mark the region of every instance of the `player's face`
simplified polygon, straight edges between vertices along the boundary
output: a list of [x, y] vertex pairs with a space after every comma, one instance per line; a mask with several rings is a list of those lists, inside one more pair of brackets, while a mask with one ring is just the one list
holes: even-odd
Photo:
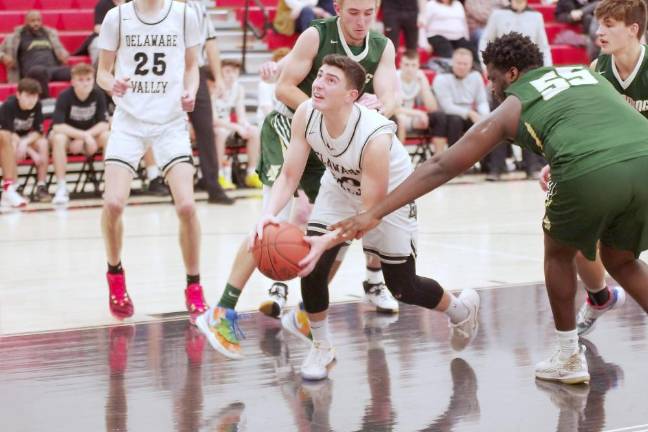
[[32, 110], [37, 103], [39, 99], [39, 94], [33, 94], [26, 92], [18, 92], [16, 96], [19, 106], [23, 110]]
[[76, 75], [72, 77], [71, 82], [73, 88], [78, 96], [85, 97], [90, 94], [93, 88], [94, 84], [94, 77], [90, 74], [85, 75]]
[[459, 78], [464, 78], [471, 72], [473, 60], [471, 55], [459, 53], [454, 55], [452, 61], [452, 70], [455, 75]]
[[419, 63], [418, 59], [410, 59], [404, 56], [401, 60], [400, 66], [401, 74], [407, 79], [414, 79], [419, 69]]
[[622, 50], [626, 47], [631, 46], [633, 40], [638, 41], [637, 35], [638, 29], [638, 24], [633, 24], [627, 27], [624, 22], [616, 20], [612, 18], [605, 18], [598, 21], [599, 27], [596, 33], [598, 45], [601, 47], [601, 51], [605, 54], [613, 54]]
[[491, 90], [494, 97], [496, 101], [500, 102], [505, 99], [505, 91], [512, 82], [511, 77], [511, 73], [500, 70], [495, 67], [490, 63], [486, 65], [487, 70], [488, 78], [491, 83]]
[[230, 87], [235, 83], [238, 78], [240, 73], [239, 68], [230, 66], [224, 66], [222, 69], [222, 74], [224, 83], [229, 87]]
[[377, 0], [344, 0], [341, 7], [337, 2], [335, 6], [337, 12], [340, 17], [340, 23], [346, 40], [354, 45], [358, 45], [362, 43], [367, 35], [376, 15], [377, 9]]
[[324, 64], [320, 69], [317, 76], [312, 85], [312, 96], [313, 106], [320, 111], [332, 111], [338, 109], [345, 104], [352, 103], [357, 95], [357, 90], [349, 90], [344, 73], [340, 68]]
[[40, 14], [41, 13], [36, 13], [32, 12], [27, 15], [25, 19], [25, 23], [27, 27], [33, 31], [38, 31], [42, 26], [42, 18]]

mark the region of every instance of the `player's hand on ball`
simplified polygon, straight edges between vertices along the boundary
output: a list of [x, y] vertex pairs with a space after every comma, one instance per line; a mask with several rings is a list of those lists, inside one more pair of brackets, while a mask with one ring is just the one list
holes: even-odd
[[182, 95], [181, 100], [182, 109], [186, 112], [191, 112], [194, 110], [195, 102], [195, 97], [194, 97], [188, 94], [190, 93], [186, 91], [184, 91]]
[[337, 237], [342, 240], [348, 241], [349, 240], [361, 238], [367, 231], [369, 231], [375, 227], [380, 223], [380, 219], [374, 217], [368, 212], [363, 212], [353, 217], [348, 218], [331, 226], [329, 229], [335, 230], [339, 230]]
[[272, 215], [267, 214], [263, 215], [257, 223], [253, 231], [249, 234], [248, 249], [250, 250], [254, 247], [257, 237], [261, 240], [263, 239], [263, 231], [265, 226], [269, 224], [280, 225], [280, 220], [276, 217]]
[[298, 274], [299, 277], [306, 277], [311, 273], [322, 255], [328, 248], [331, 239], [330, 234], [336, 235], [331, 233], [323, 236], [304, 236], [304, 241], [310, 244], [310, 251], [299, 263], [301, 270]]
[[119, 97], [123, 96], [125, 94], [129, 87], [129, 83], [130, 79], [129, 77], [123, 77], [125, 78], [118, 79], [116, 78], [113, 83], [112, 89], [111, 90], [112, 96]]
[[359, 98], [357, 102], [362, 105], [370, 109], [382, 110], [383, 106], [382, 102], [380, 100], [375, 94], [365, 93]]
[[548, 184], [551, 178], [551, 174], [550, 167], [549, 165], [545, 165], [540, 172], [539, 180], [540, 186], [543, 191], [548, 191]]

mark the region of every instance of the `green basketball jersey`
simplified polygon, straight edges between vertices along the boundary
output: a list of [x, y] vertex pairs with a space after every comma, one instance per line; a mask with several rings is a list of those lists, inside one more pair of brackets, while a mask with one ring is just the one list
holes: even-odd
[[603, 75], [614, 87], [620, 93], [625, 96], [626, 100], [638, 111], [645, 117], [648, 118], [648, 56], [646, 53], [646, 45], [642, 45], [641, 52], [637, 66], [630, 76], [624, 82], [620, 77], [612, 56], [605, 54], [600, 55], [597, 60], [596, 71]]
[[377, 68], [388, 40], [384, 35], [373, 31], [369, 32], [363, 46], [349, 46], [344, 39], [339, 23], [339, 17], [332, 17], [313, 21], [311, 25], [318, 30], [320, 39], [318, 51], [311, 68], [307, 76], [298, 86], [303, 92], [310, 96], [312, 91], [312, 84], [316, 78], [324, 57], [329, 54], [339, 54], [344, 55], [360, 63], [365, 69], [367, 73], [364, 92], [374, 94], [373, 81], [373, 76]]
[[582, 66], [543, 67], [526, 72], [506, 90], [506, 94], [516, 96], [523, 104], [515, 142], [545, 157], [551, 167], [552, 176], [556, 181], [573, 179], [596, 169], [619, 162], [648, 154], [648, 122], [618, 95], [610, 83], [601, 76]]

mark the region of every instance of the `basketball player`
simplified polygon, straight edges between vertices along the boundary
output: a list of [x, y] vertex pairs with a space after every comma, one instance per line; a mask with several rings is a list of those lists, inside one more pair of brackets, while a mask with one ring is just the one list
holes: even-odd
[[[380, 109], [387, 116], [393, 115], [396, 108], [396, 84], [395, 51], [391, 42], [383, 35], [369, 30], [378, 9], [378, 0], [338, 0], [335, 6], [339, 16], [314, 21], [311, 27], [302, 33], [296, 42], [290, 54], [281, 61], [282, 72], [277, 84], [276, 95], [279, 102], [277, 109], [266, 117], [261, 130], [261, 152], [258, 172], [264, 187], [264, 208], [268, 202], [270, 189], [283, 164], [283, 155], [290, 140], [290, 126], [294, 110], [304, 101], [310, 97], [312, 84], [324, 56], [330, 53], [345, 55], [361, 63], [367, 71], [365, 94], [359, 102], [371, 108]], [[248, 241], [243, 241], [239, 249], [219, 304], [209, 312], [219, 324], [215, 329], [220, 344], [219, 351], [231, 358], [240, 358], [240, 344], [235, 331], [236, 326], [234, 309], [242, 290], [256, 267], [251, 253], [248, 249]], [[374, 258], [368, 258], [367, 279], [363, 284], [367, 300], [374, 304], [380, 312], [398, 312], [398, 304], [387, 291], [380, 270], [380, 261]], [[324, 168], [315, 156], [311, 156], [300, 185], [311, 201], [315, 200]], [[261, 305], [261, 311], [268, 315], [278, 318], [286, 301], [287, 289], [286, 284], [274, 283], [270, 289], [271, 300]], [[283, 220], [288, 220], [291, 210], [288, 206], [277, 215]], [[310, 329], [303, 327], [300, 332], [308, 334]]]
[[[396, 136], [396, 125], [380, 114], [356, 103], [363, 89], [366, 72], [360, 64], [345, 56], [332, 54], [325, 57], [312, 86], [312, 98], [302, 103], [294, 115], [290, 141], [282, 171], [272, 188], [271, 197], [255, 232], [261, 238], [264, 225], [277, 222], [275, 215], [285, 206], [297, 188], [312, 151], [326, 168], [309, 222], [306, 240], [311, 246], [311, 250], [301, 263], [301, 291], [313, 338], [310, 352], [302, 364], [301, 371], [303, 379], [318, 380], [327, 378], [327, 369], [335, 356], [327, 320], [329, 302], [328, 276], [343, 243], [327, 227], [343, 218], [354, 215], [363, 208], [369, 208], [378, 203], [412, 173], [412, 167], [409, 155]], [[403, 302], [445, 312], [450, 322], [452, 347], [458, 350], [463, 349], [475, 336], [478, 324], [479, 295], [473, 290], [464, 290], [458, 298], [447, 292], [434, 280], [416, 275], [415, 261], [417, 224], [415, 202], [409, 202], [390, 215], [363, 239], [364, 250], [380, 259], [387, 284], [394, 297]], [[281, 320], [285, 328], [295, 320]]]
[[[646, 29], [646, 3], [642, 0], [602, 0], [594, 11], [599, 24], [597, 34], [601, 48], [601, 55], [593, 61], [591, 68], [603, 75], [630, 104], [645, 117], [648, 118], [648, 54], [645, 46], [639, 42]], [[594, 261], [590, 261], [579, 252], [575, 259], [578, 271], [587, 291], [587, 301], [580, 307], [577, 317], [577, 329], [579, 335], [585, 335], [592, 331], [597, 319], [606, 312], [622, 306], [625, 301], [625, 291], [616, 285], [609, 289], [605, 281], [605, 270], [598, 254]], [[541, 184], [545, 190], [550, 173], [548, 165], [541, 172]]]
[[648, 247], [648, 122], [616, 93], [612, 85], [602, 77], [581, 66], [542, 67], [543, 57], [537, 46], [520, 33], [509, 33], [490, 43], [484, 52], [484, 59], [495, 96], [504, 101], [491, 115], [471, 128], [461, 140], [447, 151], [423, 164], [404, 182], [376, 206], [359, 215], [334, 225], [342, 237], [361, 235], [377, 225], [382, 217], [441, 185], [469, 168], [504, 139], [511, 139], [545, 157], [551, 167], [552, 175], [546, 200], [546, 212], [543, 221], [545, 252], [544, 264], [546, 284], [560, 346], [551, 358], [536, 365], [535, 377], [572, 384], [586, 382], [590, 378], [583, 348], [579, 348], [574, 309], [576, 286], [575, 256], [578, 250], [591, 261], [595, 258], [599, 239], [602, 262], [610, 275], [648, 312], [648, 268], [637, 256]]
[[199, 80], [197, 61], [197, 48], [201, 42], [195, 14], [187, 12], [187, 5], [169, 0], [136, 0], [110, 9], [103, 23], [99, 37], [100, 54], [97, 80], [100, 86], [112, 94], [117, 106], [113, 118], [112, 129], [105, 153], [105, 184], [102, 226], [108, 264], [109, 307], [112, 314], [120, 320], [134, 315], [133, 303], [127, 292], [121, 257], [123, 231], [122, 214], [129, 195], [132, 178], [147, 147], [151, 145], [157, 162], [169, 183], [180, 224], [180, 244], [187, 275], [186, 304], [192, 320], [206, 309], [199, 274], [200, 225], [196, 214], [193, 193], [193, 162], [187, 126], [187, 113], [193, 111]]

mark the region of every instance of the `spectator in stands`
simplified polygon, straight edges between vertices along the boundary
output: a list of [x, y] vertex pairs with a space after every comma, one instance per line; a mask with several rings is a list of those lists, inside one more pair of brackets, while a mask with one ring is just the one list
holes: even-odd
[[419, 31], [419, 27], [425, 26], [425, 20], [424, 16], [426, 4], [426, 0], [382, 0], [382, 10], [384, 29], [384, 33], [392, 42], [397, 51], [400, 44], [400, 37], [401, 31], [404, 35], [406, 50], [416, 50], [418, 45]]
[[273, 24], [278, 33], [286, 35], [291, 35], [295, 33], [300, 33], [308, 28], [312, 20], [319, 18], [324, 18], [337, 14], [333, 5], [333, 0], [279, 0]]
[[[4, 147], [8, 144], [12, 147], [15, 159], [12, 163], [25, 159], [29, 156], [37, 167], [37, 186], [32, 199], [38, 202], [46, 202], [51, 200], [45, 183], [49, 161], [48, 144], [43, 135], [43, 115], [39, 96], [41, 89], [38, 82], [29, 78], [25, 78], [19, 81], [16, 95], [8, 98], [2, 104], [0, 108], [0, 146]], [[18, 207], [27, 202], [15, 191], [3, 194], [2, 200], [11, 207]]]
[[272, 57], [271, 62], [264, 64], [260, 71], [260, 78], [257, 94], [258, 98], [257, 115], [257, 124], [261, 126], [265, 118], [274, 108], [276, 100], [275, 95], [275, 91], [276, 83], [279, 77], [280, 71], [280, 67], [276, 65], [291, 51], [285, 46], [274, 51]]
[[125, 0], [99, 0], [95, 6], [94, 15], [94, 25], [93, 32], [80, 50], [74, 54], [83, 55], [84, 47], [90, 57], [93, 65], [96, 65], [99, 55], [98, 40], [96, 39], [99, 33], [103, 21], [108, 11], [114, 7], [125, 3]]
[[104, 93], [95, 87], [95, 71], [93, 67], [84, 63], [75, 65], [72, 69], [71, 87], [61, 93], [57, 98], [50, 135], [57, 187], [53, 201], [54, 204], [66, 204], [69, 200], [69, 194], [66, 184], [66, 171], [67, 153], [92, 156], [105, 147], [109, 136], [109, 129], [106, 99]]
[[594, 12], [599, 0], [559, 0], [556, 5], [555, 14], [556, 20], [559, 22], [573, 24], [580, 24], [584, 33], [587, 34], [586, 43], [588, 54], [592, 60], [598, 56], [599, 49], [596, 43], [596, 32], [598, 28], [598, 24], [594, 16]]
[[464, 5], [471, 45], [476, 49], [479, 45], [483, 32], [487, 24], [489, 18], [494, 9], [501, 3], [497, 0], [465, 0]]
[[527, 36], [537, 45], [542, 52], [545, 66], [552, 66], [552, 58], [551, 51], [544, 25], [544, 20], [542, 14], [528, 7], [528, 0], [511, 0], [510, 7], [493, 11], [489, 19], [479, 44], [480, 59], [481, 61], [481, 53], [486, 47], [488, 43], [505, 34], [512, 32], [517, 32]]
[[41, 98], [49, 98], [48, 85], [49, 81], [70, 81], [70, 68], [66, 66], [70, 55], [62, 45], [55, 30], [42, 25], [42, 17], [39, 11], [33, 10], [27, 13], [25, 17], [25, 25], [17, 27], [14, 33], [10, 35], [3, 60], [8, 69], [9, 81], [16, 82], [19, 77], [29, 77], [38, 80], [42, 88]]
[[397, 72], [400, 86], [399, 98], [401, 103], [396, 112], [396, 116], [398, 127], [398, 137], [404, 144], [407, 133], [417, 131], [425, 133], [429, 130], [436, 153], [443, 151], [447, 143], [446, 132], [446, 115], [438, 109], [437, 101], [432, 93], [428, 79], [420, 68], [419, 57], [417, 50], [407, 50], [401, 60], [400, 68]]
[[446, 115], [448, 145], [452, 145], [475, 123], [490, 113], [486, 89], [482, 75], [476, 71], [472, 70], [473, 55], [470, 50], [463, 48], [457, 48], [452, 57], [452, 73], [441, 74], [436, 77], [433, 84], [433, 88], [441, 108]]
[[433, 50], [433, 54], [442, 58], [448, 59], [452, 57], [453, 50], [460, 47], [468, 49], [472, 48], [469, 40], [468, 28], [464, 8], [459, 0], [429, 0], [426, 6], [425, 20], [426, 34], [429, 43]]
[[[245, 92], [243, 87], [238, 81], [240, 73], [241, 63], [236, 60], [224, 59], [222, 63], [222, 75], [223, 85], [213, 89], [212, 102], [214, 114], [214, 128], [216, 136], [215, 141], [218, 158], [220, 165], [219, 183], [226, 190], [234, 189], [235, 185], [231, 182], [232, 174], [232, 166], [225, 156], [226, 141], [241, 139], [246, 142], [247, 166], [247, 174], [245, 178], [245, 185], [254, 188], [263, 188], [256, 171], [260, 148], [259, 128], [249, 123], [246, 117], [245, 102]], [[232, 122], [231, 115], [233, 111], [237, 119]]]

